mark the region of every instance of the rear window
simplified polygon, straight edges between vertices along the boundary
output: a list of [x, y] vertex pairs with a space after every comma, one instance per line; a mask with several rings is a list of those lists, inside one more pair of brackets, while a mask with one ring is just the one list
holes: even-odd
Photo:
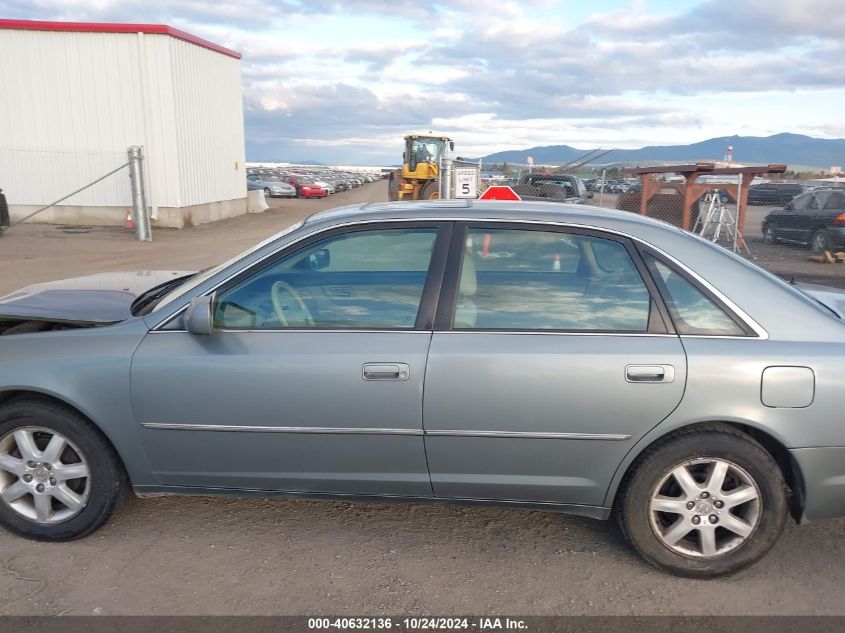
[[645, 259], [664, 297], [677, 333], [684, 335], [745, 336], [746, 332], [739, 324], [693, 284], [680, 274], [651, 255], [646, 254]]
[[845, 208], [845, 195], [839, 192], [835, 192], [830, 195], [825, 205], [825, 210], [836, 210]]

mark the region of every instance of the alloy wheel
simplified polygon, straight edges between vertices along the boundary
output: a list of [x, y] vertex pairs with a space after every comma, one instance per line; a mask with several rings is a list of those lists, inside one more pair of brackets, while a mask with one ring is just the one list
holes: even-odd
[[17, 514], [31, 521], [44, 524], [54, 524], [69, 520], [79, 514], [86, 506], [90, 491], [91, 478], [88, 463], [79, 449], [64, 436], [49, 429], [37, 427], [23, 427], [10, 432], [0, 439], [0, 499]]
[[764, 232], [764, 242], [769, 243], [774, 243], [776, 240], [774, 226], [767, 226]]
[[747, 471], [729, 460], [718, 458], [701, 458], [679, 464], [666, 473], [651, 493], [649, 515], [652, 530], [664, 546], [677, 553], [693, 557], [716, 557], [734, 550], [744, 544], [752, 535], [760, 522], [762, 511], [760, 488]]

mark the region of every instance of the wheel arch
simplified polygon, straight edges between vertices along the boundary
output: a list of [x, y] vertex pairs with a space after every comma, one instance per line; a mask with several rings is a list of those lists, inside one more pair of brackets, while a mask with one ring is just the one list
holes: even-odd
[[130, 470], [127, 465], [113, 438], [83, 408], [54, 393], [41, 389], [26, 387], [28, 388], [13, 388], [0, 391], [0, 406], [16, 400], [22, 400], [26, 399], [39, 400], [69, 409], [81, 416], [104, 438], [113, 451], [126, 477], [126, 481], [131, 484]]
[[679, 426], [665, 429], [658, 429], [642, 438], [627, 455], [615, 473], [607, 492], [604, 505], [614, 511], [622, 489], [623, 483], [636, 465], [639, 456], [657, 443], [679, 432], [716, 427], [729, 428], [744, 434], [758, 442], [772, 457], [778, 466], [791, 493], [789, 500], [790, 513], [795, 521], [799, 522], [803, 513], [805, 490], [803, 475], [798, 464], [790, 453], [782, 439], [778, 438], [767, 429], [752, 421], [726, 420], [714, 419], [693, 422]]

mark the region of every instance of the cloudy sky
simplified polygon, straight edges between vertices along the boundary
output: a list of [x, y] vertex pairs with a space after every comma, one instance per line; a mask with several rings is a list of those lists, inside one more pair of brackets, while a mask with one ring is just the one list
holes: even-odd
[[249, 160], [313, 160], [344, 164], [396, 163], [401, 152], [401, 136], [413, 131], [446, 133], [454, 138], [461, 155], [478, 156], [501, 150], [560, 144], [586, 148], [688, 143], [730, 134], [757, 135], [792, 132], [830, 138], [845, 137], [845, 72], [845, 11], [841, 0], [520, 0], [452, 0], [448, 2], [409, 0], [0, 0], [0, 17], [28, 19], [167, 23], [242, 52], [247, 156]]

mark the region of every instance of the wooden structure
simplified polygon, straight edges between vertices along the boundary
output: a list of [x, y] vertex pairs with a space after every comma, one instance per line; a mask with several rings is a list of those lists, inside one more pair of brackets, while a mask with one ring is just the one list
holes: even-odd
[[[667, 185], [656, 178], [661, 174], [674, 173], [682, 176], [685, 181], [682, 188], [683, 198], [683, 206], [681, 228], [691, 230], [693, 205], [708, 191], [715, 188], [723, 189], [733, 196], [738, 205], [737, 216], [737, 227], [740, 233], [744, 233], [747, 203], [749, 186], [755, 177], [762, 174], [785, 173], [787, 166], [783, 164], [770, 164], [766, 166], [718, 167], [713, 163], [697, 163], [695, 164], [629, 168], [624, 173], [640, 176], [642, 184], [639, 212], [642, 216], [647, 214], [649, 200]], [[737, 183], [697, 182], [701, 175], [714, 176], [728, 175], [741, 177], [741, 186]]]

